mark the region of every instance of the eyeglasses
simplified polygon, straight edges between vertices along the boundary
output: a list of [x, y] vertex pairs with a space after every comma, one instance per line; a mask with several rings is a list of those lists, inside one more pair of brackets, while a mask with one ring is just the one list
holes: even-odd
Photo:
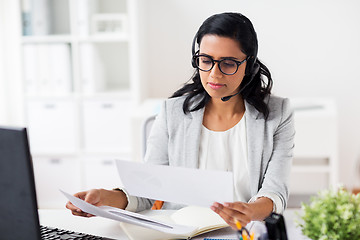
[[219, 60], [215, 60], [211, 57], [207, 55], [203, 54], [199, 54], [201, 55], [194, 55], [193, 57], [196, 65], [199, 70], [204, 71], [206, 72], [211, 71], [215, 64], [216, 63], [218, 63], [219, 70], [224, 74], [227, 75], [232, 75], [236, 73], [237, 72], [240, 65], [247, 61], [247, 58], [241, 61], [238, 61], [230, 58], [226, 58]]

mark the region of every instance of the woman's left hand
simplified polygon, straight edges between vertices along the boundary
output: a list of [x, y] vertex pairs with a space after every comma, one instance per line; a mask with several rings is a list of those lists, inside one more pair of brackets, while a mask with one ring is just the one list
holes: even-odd
[[262, 220], [269, 216], [273, 209], [273, 204], [272, 200], [266, 197], [259, 197], [256, 201], [248, 203], [240, 202], [235, 202], [229, 203], [229, 202], [222, 204], [215, 202], [211, 207], [211, 209], [222, 217], [233, 229], [237, 229], [236, 225], [236, 221], [239, 221], [244, 228], [250, 221], [258, 220]]
[[231, 226], [234, 230], [237, 230], [236, 223], [236, 221], [239, 221], [244, 228], [249, 222], [253, 220], [253, 212], [252, 207], [248, 203], [240, 202], [227, 203], [221, 204], [217, 202], [215, 202], [211, 207], [211, 209], [222, 217], [227, 224]]

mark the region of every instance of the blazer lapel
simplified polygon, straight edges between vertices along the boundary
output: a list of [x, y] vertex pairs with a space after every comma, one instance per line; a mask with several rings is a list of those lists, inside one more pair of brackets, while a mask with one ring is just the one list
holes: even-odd
[[251, 105], [245, 101], [245, 105], [246, 109], [245, 116], [246, 121], [248, 154], [248, 164], [250, 179], [250, 186], [251, 194], [254, 195], [258, 192], [259, 185], [261, 173], [261, 165], [263, 149], [264, 137], [264, 133], [265, 121], [261, 114]]

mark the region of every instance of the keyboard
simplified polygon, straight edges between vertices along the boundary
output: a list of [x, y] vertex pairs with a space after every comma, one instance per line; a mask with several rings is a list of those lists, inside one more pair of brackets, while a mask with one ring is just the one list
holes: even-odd
[[76, 232], [57, 228], [45, 226], [40, 226], [41, 239], [44, 240], [54, 240], [58, 239], [65, 240], [115, 240], [113, 239], [91, 235], [89, 234]]

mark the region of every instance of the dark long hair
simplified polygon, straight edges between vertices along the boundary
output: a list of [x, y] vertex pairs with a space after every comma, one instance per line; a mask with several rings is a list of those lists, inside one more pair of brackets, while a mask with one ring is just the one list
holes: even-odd
[[[272, 83], [273, 83], [270, 72], [266, 66], [257, 58], [258, 44], [256, 33], [250, 20], [246, 17], [238, 13], [223, 13], [221, 14], [216, 14], [206, 19], [197, 32], [193, 41], [192, 52], [193, 56], [197, 53], [195, 49], [195, 45], [199, 46], [203, 37], [208, 34], [232, 38], [238, 42], [241, 50], [246, 54], [248, 58], [246, 66], [245, 75], [240, 86], [242, 98], [252, 105], [267, 118], [269, 114], [268, 106], [264, 101], [265, 97], [271, 94]], [[183, 106], [184, 114], [204, 108], [211, 98], [205, 90], [201, 83], [199, 71], [200, 70], [196, 69], [191, 79], [181, 88], [174, 93], [170, 98], [182, 96], [186, 96]], [[193, 60], [192, 65], [196, 68]], [[264, 80], [263, 76], [265, 76], [267, 81]]]

